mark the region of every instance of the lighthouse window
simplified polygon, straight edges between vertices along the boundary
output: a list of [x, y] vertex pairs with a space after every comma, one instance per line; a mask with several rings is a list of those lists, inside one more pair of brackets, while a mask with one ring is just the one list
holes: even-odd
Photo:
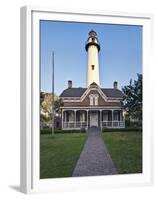
[[91, 66], [93, 71], [95, 66], [93, 65], [92, 65]]

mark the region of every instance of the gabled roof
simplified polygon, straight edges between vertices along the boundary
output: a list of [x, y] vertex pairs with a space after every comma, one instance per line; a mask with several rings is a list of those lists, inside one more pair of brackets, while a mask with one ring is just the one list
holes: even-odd
[[[88, 89], [86, 88], [69, 88], [65, 89], [61, 94], [60, 97], [81, 97], [83, 93]], [[120, 90], [112, 88], [101, 88], [102, 92], [108, 97], [115, 98], [121, 98], [123, 97], [123, 93]]]
[[101, 88], [101, 89], [103, 92], [107, 97], [116, 98], [122, 98], [123, 96], [122, 90], [121, 92], [119, 89], [109, 88]]
[[84, 92], [85, 92], [87, 88], [68, 88], [66, 89], [61, 93], [60, 97], [81, 97]]

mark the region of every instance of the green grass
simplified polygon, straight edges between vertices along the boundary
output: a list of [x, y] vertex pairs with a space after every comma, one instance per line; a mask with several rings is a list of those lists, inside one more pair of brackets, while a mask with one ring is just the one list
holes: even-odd
[[108, 150], [117, 169], [119, 173], [119, 174], [138, 173], [142, 173], [142, 132], [138, 131], [129, 132], [106, 132], [102, 134], [102, 137], [104, 141], [107, 146]]
[[50, 134], [48, 134], [40, 135], [40, 178], [48, 178], [67, 177], [71, 177], [72, 175], [73, 170], [79, 157], [87, 137], [87, 134], [83, 133], [72, 133], [68, 134], [57, 134], [52, 138]]

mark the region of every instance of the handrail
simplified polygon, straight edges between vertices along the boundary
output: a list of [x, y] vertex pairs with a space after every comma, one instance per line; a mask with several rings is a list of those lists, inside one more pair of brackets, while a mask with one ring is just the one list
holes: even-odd
[[[114, 120], [112, 121], [100, 121], [100, 127], [103, 128], [107, 128], [105, 127], [110, 128], [124, 128], [125, 126], [125, 122], [123, 121]], [[88, 122], [86, 121], [73, 121], [65, 122], [64, 120], [63, 124], [63, 128], [88, 128]]]

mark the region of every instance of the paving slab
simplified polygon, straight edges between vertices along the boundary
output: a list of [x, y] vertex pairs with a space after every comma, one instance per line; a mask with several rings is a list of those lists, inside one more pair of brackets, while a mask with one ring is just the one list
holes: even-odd
[[88, 137], [83, 149], [78, 160], [75, 168], [72, 175], [73, 177], [84, 176], [91, 176], [104, 175], [108, 175], [117, 174], [117, 170], [116, 169], [106, 146], [101, 137], [101, 130], [97, 127], [90, 127], [88, 131]]

